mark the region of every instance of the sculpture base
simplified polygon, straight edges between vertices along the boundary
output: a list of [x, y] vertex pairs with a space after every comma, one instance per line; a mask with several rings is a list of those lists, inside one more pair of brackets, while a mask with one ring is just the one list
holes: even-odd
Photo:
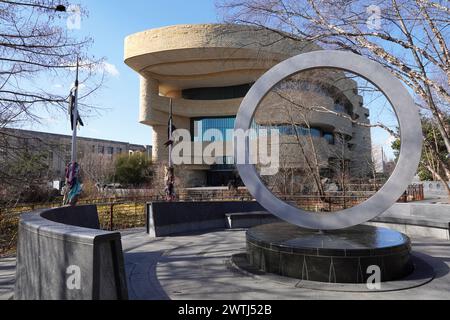
[[254, 267], [266, 272], [304, 280], [332, 283], [363, 283], [376, 281], [376, 270], [380, 271], [381, 282], [391, 281], [401, 279], [412, 273], [414, 268], [411, 258], [411, 242], [407, 236], [399, 232], [384, 228], [362, 225], [343, 230], [320, 232], [304, 229], [285, 223], [276, 223], [256, 227], [247, 231], [247, 254], [250, 264]]

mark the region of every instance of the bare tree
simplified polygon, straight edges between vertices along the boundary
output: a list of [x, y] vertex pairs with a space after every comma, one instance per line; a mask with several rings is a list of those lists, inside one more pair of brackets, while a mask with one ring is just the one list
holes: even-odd
[[[75, 39], [65, 24], [69, 13], [64, 12], [69, 4], [66, 0], [22, 0], [12, 1], [0, 0], [0, 148], [2, 152], [9, 152], [11, 147], [10, 140], [14, 134], [4, 128], [32, 122], [39, 122], [45, 112], [52, 114], [58, 110], [66, 111], [68, 107], [69, 86], [65, 94], [54, 94], [55, 89], [51, 87], [52, 79], [57, 79], [62, 82], [73, 77], [74, 67], [78, 58], [82, 61], [81, 66], [82, 72], [84, 92], [80, 97], [80, 109], [82, 113], [96, 108], [86, 99], [100, 87], [103, 80], [102, 67], [102, 60], [96, 60], [88, 56], [88, 50], [92, 39]], [[11, 177], [3, 170], [8, 166], [0, 165], [0, 183], [8, 184]], [[12, 178], [26, 180], [28, 177], [14, 177]], [[87, 14], [82, 8], [80, 14], [85, 16]]]
[[[357, 54], [366, 56], [382, 64], [395, 76], [408, 86], [415, 95], [415, 100], [424, 112], [431, 115], [444, 142], [448, 154], [450, 154], [450, 127], [445, 120], [450, 107], [450, 51], [448, 47], [449, 36], [450, 10], [447, 0], [380, 0], [374, 3], [358, 0], [341, 1], [323, 0], [219, 0], [218, 5], [226, 22], [252, 25], [263, 29], [270, 30], [279, 35], [280, 39], [287, 38], [299, 42], [312, 41], [324, 48], [349, 50]], [[449, 173], [450, 165], [448, 161], [442, 164]], [[441, 180], [450, 181], [450, 175]]]
[[79, 161], [82, 169], [84, 181], [88, 180], [94, 183], [95, 185], [102, 186], [108, 183], [112, 182], [114, 174], [114, 158], [110, 155], [99, 154], [89, 153], [85, 153]]

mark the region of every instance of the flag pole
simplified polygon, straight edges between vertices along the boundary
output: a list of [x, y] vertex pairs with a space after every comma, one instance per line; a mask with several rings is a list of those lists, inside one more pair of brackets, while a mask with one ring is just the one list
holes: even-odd
[[74, 106], [72, 124], [73, 129], [72, 138], [72, 143], [71, 160], [72, 164], [76, 163], [77, 161], [77, 128], [79, 115], [78, 112], [78, 99], [79, 77], [79, 59], [77, 56], [76, 77], [74, 91]]
[[[172, 130], [173, 126], [173, 101], [171, 97], [170, 99], [170, 107], [169, 126], [169, 141], [173, 141], [173, 134]], [[171, 143], [169, 146], [169, 168], [171, 168], [173, 167], [172, 156], [172, 152], [173, 146]]]
[[78, 101], [79, 79], [79, 58], [77, 55], [76, 76], [75, 84], [70, 94], [69, 108], [71, 117], [72, 137], [72, 141], [71, 160], [66, 169], [66, 183], [63, 190], [64, 199], [63, 200], [63, 205], [68, 205], [75, 206], [82, 192], [82, 187], [80, 179], [80, 168], [77, 162], [77, 128], [78, 124], [83, 125], [78, 112]]
[[174, 141], [173, 140], [173, 128], [174, 130], [173, 121], [173, 101], [170, 97], [169, 112], [168, 135], [169, 140], [167, 144], [169, 148], [169, 154], [168, 165], [166, 169], [165, 185], [165, 189], [166, 197], [167, 201], [175, 201], [176, 197], [175, 186], [175, 176], [172, 158], [172, 153]]

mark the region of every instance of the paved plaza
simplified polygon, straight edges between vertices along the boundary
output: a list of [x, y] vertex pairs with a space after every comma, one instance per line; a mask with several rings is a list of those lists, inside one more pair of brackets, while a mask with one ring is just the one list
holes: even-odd
[[[395, 300], [412, 299], [450, 299], [450, 245], [448, 241], [417, 237], [412, 239], [414, 253], [434, 268], [434, 277], [424, 277], [421, 285], [410, 289], [385, 292], [354, 292], [357, 287], [350, 285], [336, 291], [336, 286], [330, 286], [328, 291], [325, 285], [315, 287], [301, 281], [268, 275], [252, 275], [236, 267], [231, 261], [231, 255], [245, 252], [245, 230], [220, 230], [208, 233], [151, 239], [141, 228], [122, 232], [129, 293], [130, 299], [151, 300], [208, 299], [245, 300], [274, 299], [391, 299]], [[0, 299], [13, 299], [15, 258], [5, 258], [0, 261]], [[415, 286], [415, 282], [411, 280], [411, 286]]]

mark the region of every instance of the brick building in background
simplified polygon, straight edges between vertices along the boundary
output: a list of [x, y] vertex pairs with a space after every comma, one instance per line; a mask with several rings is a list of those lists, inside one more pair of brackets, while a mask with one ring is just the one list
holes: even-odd
[[[12, 158], [14, 152], [25, 152], [33, 155], [40, 155], [48, 164], [48, 173], [42, 175], [48, 180], [44, 182], [54, 183], [54, 187], [59, 189], [58, 182], [64, 181], [65, 177], [65, 169], [71, 158], [71, 136], [41, 132], [16, 129], [2, 129], [2, 141], [0, 145], [0, 163]], [[78, 137], [78, 159], [91, 155], [102, 155], [113, 158], [123, 154], [144, 153], [151, 157], [152, 151], [152, 146], [140, 145], [117, 141]]]

